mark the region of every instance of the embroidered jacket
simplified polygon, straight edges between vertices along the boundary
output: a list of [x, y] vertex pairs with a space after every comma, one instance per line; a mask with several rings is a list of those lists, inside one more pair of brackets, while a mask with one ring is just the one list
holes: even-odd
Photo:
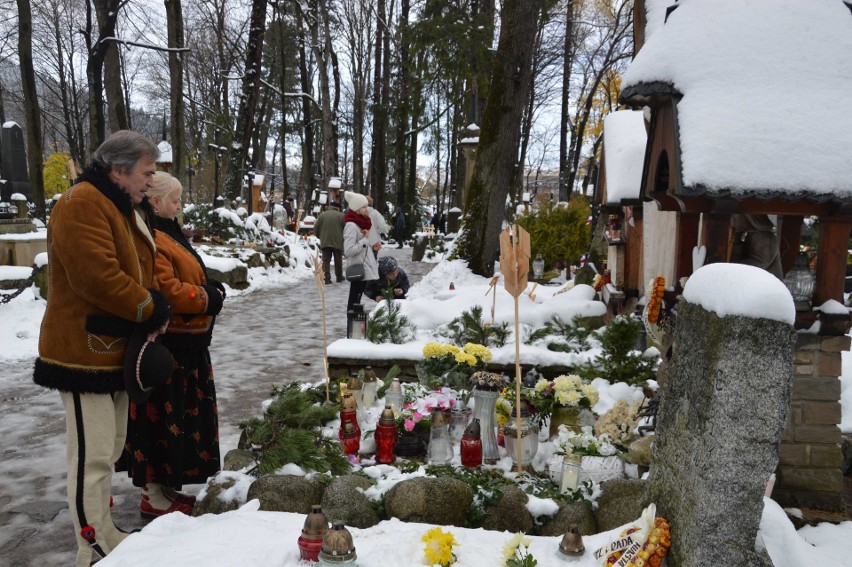
[[155, 276], [159, 286], [172, 308], [172, 316], [166, 333], [162, 339], [163, 344], [172, 349], [199, 349], [209, 347], [215, 316], [222, 309], [223, 297], [219, 290], [224, 290], [220, 283], [207, 279], [205, 267], [202, 260], [182, 233], [176, 221], [155, 217], [155, 240], [158, 252], [155, 264]]

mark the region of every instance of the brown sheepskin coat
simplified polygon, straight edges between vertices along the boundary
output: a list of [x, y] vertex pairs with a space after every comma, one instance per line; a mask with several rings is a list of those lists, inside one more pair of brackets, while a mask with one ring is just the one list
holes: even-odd
[[123, 370], [127, 340], [134, 330], [150, 331], [159, 328], [169, 317], [169, 308], [154, 279], [155, 248], [152, 229], [144, 224], [143, 219], [152, 213], [146, 199], [138, 213], [128, 195], [110, 180], [105, 171], [90, 167], [59, 200], [52, 211], [48, 226], [49, 297], [41, 327], [38, 357], [35, 364], [34, 380], [37, 384], [62, 391], [88, 393], [109, 393], [124, 389]]

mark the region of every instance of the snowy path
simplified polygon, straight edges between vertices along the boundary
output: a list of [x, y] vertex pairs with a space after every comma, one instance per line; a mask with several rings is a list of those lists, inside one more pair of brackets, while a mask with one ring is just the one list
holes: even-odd
[[[75, 548], [65, 494], [64, 411], [57, 393], [35, 387], [31, 381], [33, 358], [0, 362], [0, 519], [0, 567], [61, 566], [73, 564]], [[273, 384], [322, 379], [322, 322], [316, 286], [312, 278], [295, 283], [267, 288], [228, 300], [216, 326], [211, 352], [217, 384], [222, 455], [237, 445], [240, 421], [260, 414], [262, 401], [267, 398]], [[144, 526], [138, 513], [139, 492], [123, 474], [113, 478], [115, 506], [113, 516], [117, 524], [126, 530]], [[326, 287], [329, 342], [345, 336], [345, 308], [349, 284], [343, 281]], [[414, 284], [435, 265], [410, 262], [411, 249], [399, 250], [388, 247], [381, 253], [396, 256]], [[372, 302], [366, 298], [362, 301], [370, 308]]]

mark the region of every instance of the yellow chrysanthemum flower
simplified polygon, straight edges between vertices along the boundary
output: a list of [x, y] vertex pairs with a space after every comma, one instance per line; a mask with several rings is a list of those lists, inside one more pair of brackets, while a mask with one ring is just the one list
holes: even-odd
[[580, 389], [583, 384], [581, 379], [578, 375], [572, 374], [567, 376], [570, 387], [574, 389]]
[[593, 386], [587, 384], [580, 387], [583, 396], [588, 399], [591, 405], [595, 405], [599, 399], [599, 393], [597, 389]]
[[422, 537], [422, 541], [426, 544], [424, 551], [426, 560], [429, 565], [439, 565], [442, 567], [449, 567], [454, 563], [456, 558], [452, 551], [454, 546], [459, 544], [451, 533], [445, 532], [440, 528], [432, 528]]
[[564, 392], [572, 388], [572, 383], [568, 375], [561, 375], [556, 377], [554, 381], [553, 388], [555, 392]]
[[541, 393], [545, 391], [550, 385], [549, 381], [543, 378], [537, 381], [534, 388], [537, 393]]
[[555, 399], [560, 405], [573, 407], [578, 406], [580, 401], [582, 397], [580, 393], [575, 390], [569, 390], [567, 391], [561, 391], [555, 393]]
[[464, 345], [463, 351], [467, 353], [477, 357], [485, 362], [489, 362], [492, 358], [492, 354], [490, 350], [486, 347], [480, 344], [472, 343], [468, 343]]
[[423, 355], [426, 357], [439, 357], [445, 354], [444, 348], [440, 344], [436, 343], [427, 343], [423, 349]]

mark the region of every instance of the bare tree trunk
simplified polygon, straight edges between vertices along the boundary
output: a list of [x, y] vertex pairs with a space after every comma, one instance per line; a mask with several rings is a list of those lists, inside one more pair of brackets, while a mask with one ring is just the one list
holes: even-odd
[[376, 35], [374, 65], [373, 96], [373, 132], [370, 165], [370, 177], [371, 189], [375, 207], [382, 207], [385, 199], [386, 159], [387, 113], [388, 73], [390, 63], [386, 60], [389, 55], [389, 30], [387, 30], [386, 0], [378, 0], [378, 20], [376, 28]]
[[104, 84], [103, 80], [104, 62], [107, 49], [111, 44], [101, 40], [115, 35], [115, 27], [120, 1], [116, 0], [101, 0], [100, 3], [104, 5], [106, 15], [104, 21], [99, 25], [97, 38], [93, 38], [92, 8], [91, 3], [87, 2], [87, 26], [83, 33], [86, 38], [89, 51], [86, 72], [89, 92], [88, 97], [88, 106], [90, 127], [89, 138], [89, 149], [92, 154], [106, 138], [106, 121], [104, 113]]
[[464, 231], [458, 250], [461, 258], [465, 259], [474, 273], [484, 276], [492, 276], [494, 263], [499, 254], [499, 235], [505, 216], [505, 204], [517, 157], [523, 106], [516, 101], [526, 101], [529, 94], [532, 57], [542, 0], [505, 0], [501, 12], [501, 30], [487, 103], [483, 115], [481, 132], [477, 152], [478, 156], [465, 206], [466, 216]]
[[[108, 42], [105, 47], [103, 70], [104, 83], [108, 108], [109, 124], [111, 132], [130, 128], [129, 114], [122, 86], [122, 69], [117, 42]], [[110, 12], [117, 10], [118, 6], [112, 7], [118, 3], [113, 0], [94, 0], [98, 24], [103, 29], [108, 21], [116, 19]], [[113, 20], [113, 31], [115, 23]]]
[[565, 31], [563, 54], [563, 62], [561, 96], [559, 152], [559, 184], [558, 189], [559, 201], [570, 201], [571, 191], [567, 182], [568, 146], [570, 115], [569, 106], [571, 70], [573, 65], [574, 49], [574, 22], [575, 0], [568, 0], [566, 8]]
[[408, 171], [406, 164], [407, 155], [406, 134], [409, 127], [411, 105], [410, 92], [410, 74], [411, 64], [409, 60], [409, 20], [410, 0], [401, 0], [398, 29], [399, 65], [397, 88], [396, 134], [394, 148], [396, 188], [396, 202], [398, 207], [403, 207], [407, 203]]
[[530, 77], [530, 82], [529, 93], [522, 120], [521, 139], [521, 146], [517, 161], [512, 187], [510, 189], [510, 200], [513, 206], [512, 211], [512, 216], [514, 216], [515, 206], [521, 201], [523, 190], [523, 185], [522, 180], [531, 133], [536, 99], [535, 78], [538, 74], [540, 61], [540, 54], [543, 30], [539, 25], [536, 36], [533, 60], [533, 68]]
[[[312, 188], [312, 168], [314, 160], [314, 148], [311, 99], [307, 96], [302, 96], [302, 155], [301, 188], [309, 194]], [[299, 49], [299, 55], [300, 83], [302, 92], [309, 96], [311, 90], [311, 86], [306, 45], [308, 39], [305, 30], [304, 18], [299, 4], [297, 4], [296, 16], [298, 29], [300, 34]]]
[[70, 91], [65, 64], [66, 55], [62, 40], [60, 27], [62, 23], [57, 5], [53, 3], [49, 16], [51, 20], [51, 30], [53, 34], [53, 42], [55, 46], [60, 101], [62, 110], [64, 132], [70, 155], [75, 164], [80, 165], [84, 163], [84, 157], [81, 152], [82, 144], [76, 139], [75, 120], [71, 101], [74, 97], [73, 92]]
[[[240, 195], [241, 185], [252, 137], [256, 124], [255, 117], [258, 101], [261, 72], [263, 38], [265, 33], [265, 25], [267, 0], [253, 0], [250, 18], [248, 40], [246, 51], [245, 70], [242, 80], [242, 87], [235, 131], [234, 140], [228, 150], [228, 169], [225, 180], [225, 192], [231, 200]], [[251, 201], [251, 193], [247, 198]]]
[[17, 0], [18, 12], [18, 50], [26, 126], [28, 176], [37, 215], [41, 220], [46, 220], [44, 185], [43, 180], [43, 159], [44, 151], [43, 147], [41, 113], [36, 86], [32, 52], [32, 18], [29, 0]]
[[[185, 170], [184, 162], [185, 132], [183, 86], [183, 54], [176, 51], [170, 51], [168, 56], [170, 83], [170, 114], [171, 118], [170, 135], [173, 157], [172, 174], [179, 179], [183, 179]], [[168, 47], [172, 49], [179, 49], [184, 47], [184, 29], [181, 0], [164, 0], [167, 18]]]
[[330, 76], [333, 50], [328, 25], [328, 10], [324, 0], [316, 0], [309, 18], [314, 56], [317, 60], [320, 85], [321, 108], [322, 118], [321, 125], [323, 148], [323, 161], [322, 166], [323, 178], [327, 179], [337, 173], [337, 153], [335, 129], [336, 119], [336, 110], [334, 106], [339, 98], [339, 79], [337, 83], [337, 92], [334, 99], [332, 97]]

